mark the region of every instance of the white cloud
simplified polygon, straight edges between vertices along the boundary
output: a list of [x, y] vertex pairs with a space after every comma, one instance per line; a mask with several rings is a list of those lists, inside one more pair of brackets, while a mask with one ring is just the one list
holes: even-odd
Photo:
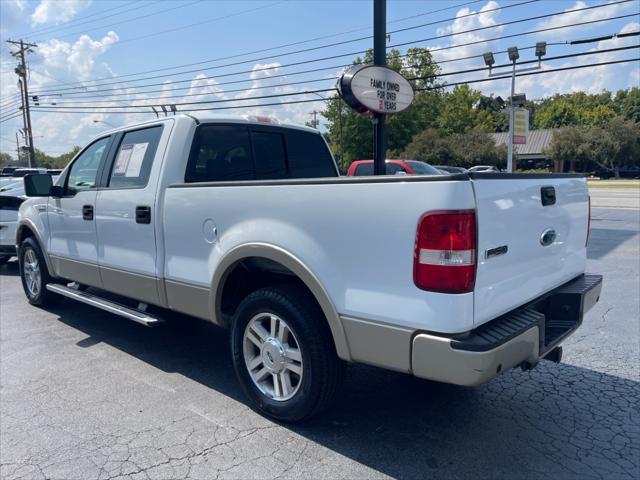
[[[577, 92], [581, 91], [591, 94], [599, 93], [605, 90], [615, 90], [614, 86], [621, 75], [624, 79], [624, 71], [629, 65], [622, 63], [554, 72], [517, 79], [518, 91], [527, 91], [530, 98], [539, 98], [557, 93]], [[586, 55], [561, 64], [555, 63], [543, 64], [543, 70], [585, 65], [629, 58], [629, 51], [614, 52]], [[628, 46], [637, 45], [637, 40], [633, 37], [628, 37], [599, 41], [597, 45], [589, 50], [594, 52], [600, 50]], [[640, 25], [636, 22], [631, 22], [622, 27], [619, 33], [631, 32], [640, 30]], [[639, 84], [633, 81], [634, 70], [633, 66], [629, 75], [630, 82], [624, 88]]]
[[52, 23], [57, 24], [66, 22], [72, 19], [80, 12], [88, 7], [92, 3], [91, 0], [41, 0], [30, 17], [33, 25]]
[[94, 40], [87, 35], [82, 35], [74, 44], [54, 39], [40, 44], [38, 51], [43, 60], [44, 67], [56, 70], [62, 70], [72, 75], [75, 81], [87, 79], [92, 77], [110, 75], [110, 69], [104, 64], [96, 65], [96, 58], [108, 50], [110, 46], [117, 42], [119, 38], [115, 32], [111, 31], [100, 40]]
[[2, 0], [0, 3], [0, 27], [3, 31], [12, 27], [20, 21], [27, 5], [26, 0]]
[[[558, 28], [544, 33], [547, 38], [551, 36], [566, 35], [567, 31], [565, 28], [559, 28], [557, 27], [564, 27], [572, 24], [607, 19], [621, 14], [622, 12], [635, 7], [637, 11], [637, 2], [611, 4], [604, 7], [557, 15], [541, 22], [536, 26], [536, 30], [546, 28]], [[587, 7], [592, 6], [581, 0], [577, 0], [574, 5], [564, 10], [566, 12]], [[582, 30], [593, 28], [593, 25], [585, 25], [578, 27], [572, 27], [571, 33]], [[614, 0], [609, 0], [610, 3]]]

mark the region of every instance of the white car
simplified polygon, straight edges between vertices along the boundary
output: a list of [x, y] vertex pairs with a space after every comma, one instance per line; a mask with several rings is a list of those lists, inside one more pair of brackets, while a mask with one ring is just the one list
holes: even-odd
[[489, 165], [479, 165], [471, 167], [467, 170], [470, 172], [482, 172], [495, 173], [499, 173], [500, 171], [497, 167]]
[[[94, 140], [74, 158], [53, 187], [48, 176], [34, 175], [24, 179], [28, 199], [20, 208], [17, 238], [21, 277], [28, 302], [40, 306], [66, 296], [149, 326], [159, 323], [164, 308], [201, 318], [229, 330], [233, 361], [240, 384], [257, 409], [269, 416], [288, 421], [303, 420], [324, 409], [338, 393], [343, 362], [360, 362], [433, 380], [469, 386], [478, 385], [513, 367], [533, 368], [541, 358], [560, 360], [559, 344], [578, 328], [585, 314], [599, 299], [602, 276], [584, 274], [590, 215], [586, 179], [579, 175], [493, 175], [489, 174], [341, 177], [323, 137], [315, 129], [277, 123], [265, 118], [221, 118], [179, 115], [109, 131]], [[101, 289], [121, 296], [119, 302], [100, 294]]]
[[0, 185], [0, 265], [6, 263], [11, 257], [16, 255], [16, 244], [15, 242], [18, 218], [18, 211], [20, 206], [25, 199], [23, 178], [4, 178]]

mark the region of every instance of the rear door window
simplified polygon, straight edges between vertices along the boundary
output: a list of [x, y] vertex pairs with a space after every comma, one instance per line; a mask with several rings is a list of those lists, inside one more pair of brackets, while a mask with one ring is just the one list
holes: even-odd
[[114, 161], [108, 186], [110, 188], [138, 188], [147, 186], [150, 173], [162, 132], [163, 126], [156, 126], [149, 128], [126, 132], [123, 137]]
[[186, 182], [226, 181], [241, 180], [253, 180], [255, 177], [250, 145], [249, 132], [246, 126], [240, 125], [202, 125], [196, 132], [192, 147], [185, 177]]
[[257, 131], [252, 131], [251, 135], [253, 143], [253, 148], [255, 163], [256, 179], [280, 179], [288, 177], [284, 137], [281, 133]]
[[337, 177], [337, 173], [333, 159], [323, 138], [318, 134], [299, 131], [289, 131], [286, 136], [287, 138], [287, 150], [290, 172], [290, 177], [295, 178]]

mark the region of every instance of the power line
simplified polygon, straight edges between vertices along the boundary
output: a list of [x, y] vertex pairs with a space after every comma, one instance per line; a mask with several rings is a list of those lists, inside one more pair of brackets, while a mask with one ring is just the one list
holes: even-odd
[[[555, 30], [561, 28], [565, 28], [592, 23], [596, 23], [602, 21], [607, 21], [634, 15], [628, 15], [626, 16], [621, 16], [608, 19], [603, 19], [587, 22], [580, 22], [576, 24], [557, 27], [552, 27], [544, 29], [540, 29], [528, 32], [524, 32], [519, 34], [506, 35], [492, 39], [482, 40], [474, 42], [470, 42], [453, 46], [438, 48], [440, 49], [433, 49], [432, 52], [465, 46], [504, 38], [508, 38], [535, 33], [543, 31]], [[113, 89], [104, 89], [100, 90], [94, 90], [90, 92], [66, 92], [65, 95], [74, 95], [86, 93], [106, 92], [115, 90]], [[161, 85], [159, 84], [154, 84], [150, 85], [142, 85], [134, 88], [137, 88]], [[41, 95], [54, 90], [44, 90], [36, 93]], [[73, 87], [63, 90], [81, 89], [87, 89], [84, 87]], [[352, 53], [340, 56], [355, 55], [364, 52], [352, 52]], [[604, 5], [598, 5], [600, 6], [586, 7], [589, 8], [598, 8]], [[575, 12], [575, 9], [563, 13], [568, 13]], [[279, 68], [285, 67], [289, 65], [282, 65]], [[466, 32], [457, 32], [460, 33], [468, 33]], [[493, 27], [500, 26], [501, 25], [496, 25]], [[212, 77], [204, 77], [207, 79]], [[260, 59], [252, 61], [259, 61]], [[139, 81], [143, 79], [138, 79]]]
[[[597, 8], [600, 8], [618, 3], [625, 3], [633, 0], [618, 0], [618, 2], [593, 6], [570, 10], [565, 12], [559, 12], [520, 19], [493, 25], [476, 28], [458, 32], [453, 32], [441, 35], [434, 36], [422, 39], [388, 46], [387, 49], [418, 43], [470, 33], [474, 33], [481, 30], [491, 29], [544, 18]], [[368, 50], [360, 51], [295, 62], [283, 65], [266, 67], [224, 74], [213, 77], [207, 76], [201, 79], [210, 79], [259, 71], [266, 71], [284, 67], [300, 65], [362, 54]], [[263, 61], [274, 57], [271, 56], [223, 65], [214, 68], [221, 68], [236, 65]], [[165, 75], [159, 75], [130, 80], [131, 82], [135, 82], [165, 77]], [[84, 89], [88, 87], [70, 87], [55, 90], [57, 92], [65, 92], [70, 90]], [[312, 49], [306, 49], [297, 51], [284, 53], [276, 57], [279, 57], [308, 51]], [[104, 82], [106, 83], [92, 85], [96, 87], [113, 85], [117, 85], [122, 82]], [[601, 19], [596, 21], [607, 21], [636, 15], [630, 14], [624, 16], [612, 17], [605, 19]], [[176, 80], [172, 83], [184, 83], [191, 82], [192, 79]], [[165, 83], [161, 83], [147, 84], [142, 86], [159, 86]], [[182, 74], [193, 73], [200, 70], [188, 71], [177, 73]], [[43, 94], [54, 90], [42, 90], [37, 94]], [[331, 45], [334, 46], [343, 42], [337, 42]], [[104, 90], [93, 90], [93, 92], [106, 91]], [[510, 36], [505, 36], [501, 38], [507, 38]], [[543, 31], [546, 29], [541, 29], [538, 31]], [[313, 47], [316, 49], [321, 47]]]
[[[490, 39], [464, 43], [430, 50], [431, 53], [486, 42], [491, 42], [499, 39], [516, 37], [528, 35], [542, 31], [546, 31], [578, 26], [611, 20], [613, 19], [601, 19], [592, 21], [576, 23], [557, 27], [553, 27], [497, 37]], [[249, 79], [243, 80], [237, 80], [217, 83], [216, 86], [231, 84], [245, 83], [251, 81], [271, 80], [272, 78], [283, 77], [328, 70], [332, 70], [349, 66], [344, 64], [329, 67], [306, 70], [295, 72], [290, 72], [285, 74], [273, 75], [269, 78], [253, 80]], [[79, 99], [100, 98], [107, 98], [119, 96], [141, 95], [151, 93], [162, 93], [166, 90], [145, 90], [145, 91], [118, 93], [112, 93], [109, 95], [94, 95], [75, 97]], [[254, 87], [246, 90], [251, 90], [261, 88], [269, 88], [294, 84], [299, 84], [302, 82], [292, 82], [283, 84], [270, 85], [262, 87]], [[438, 64], [470, 59], [476, 56], [472, 56], [441, 60]], [[185, 87], [172, 88], [172, 93], [181, 90], [189, 90], [192, 88], [208, 88], [209, 86], [198, 87], [189, 86]], [[97, 91], [90, 92], [68, 92], [64, 95], [80, 95], [90, 93], [97, 93]], [[575, 42], [575, 40], [551, 43], [553, 45], [560, 45]], [[611, 38], [623, 36], [632, 36], [633, 32], [629, 34], [611, 34]], [[38, 94], [44, 97], [54, 95], [58, 96], [61, 94]], [[3, 108], [10, 106], [11, 102], [3, 104]], [[105, 92], [113, 92], [113, 89], [104, 89]], [[309, 80], [309, 82], [320, 81], [323, 79]], [[197, 93], [190, 96], [195, 96], [202, 95], [202, 93]], [[534, 48], [536, 47], [525, 47], [520, 50]], [[581, 40], [584, 44], [588, 39]], [[591, 39], [591, 41], [595, 41], [599, 39]], [[332, 77], [326, 80], [337, 78]]]
[[[563, 67], [552, 69], [529, 72], [521, 73], [516, 74], [516, 78], [524, 76], [535, 75], [586, 68], [610, 65], [638, 61], [640, 61], [640, 57], [603, 62], [588, 64], [578, 65], [567, 67]], [[512, 78], [511, 73], [503, 76], [478, 79], [461, 81], [444, 85], [445, 88], [448, 87], [473, 83], [479, 83]], [[443, 86], [437, 88], [433, 87], [426, 87], [416, 90], [419, 91], [426, 91], [435, 90]]]
[[[234, 109], [243, 108], [247, 109], [250, 108], [285, 105], [326, 101], [326, 99], [317, 98], [317, 99], [300, 100], [281, 102], [276, 102], [261, 104], [245, 105], [221, 107], [205, 108], [192, 108], [177, 112], [179, 113], [195, 111], [209, 111]], [[132, 111], [126, 111], [104, 112], [103, 113], [117, 114], [146, 113], [153, 113], [148, 110]], [[55, 112], [58, 113], [95, 113], [95, 110], [86, 110], [82, 111], [67, 111]], [[43, 110], [35, 109], [32, 111], [43, 112], [47, 112], [50, 110]]]
[[[437, 48], [429, 50], [430, 53], [459, 48], [476, 44], [490, 42], [497, 40], [522, 36], [547, 31], [573, 27], [615, 20], [636, 15], [634, 14], [620, 16], [583, 22], [555, 27], [551, 27], [513, 34], [505, 35], [497, 37], [460, 44]], [[216, 77], [204, 77], [197, 79], [177, 80], [172, 82], [172, 85], [179, 84], [190, 83], [194, 81], [209, 80], [222, 77], [238, 75], [246, 73], [252, 73], [258, 71], [265, 71], [311, 63], [324, 60], [342, 57], [348, 55], [352, 56], [355, 54], [351, 54], [339, 55], [281, 65], [272, 67], [268, 67], [223, 74]], [[306, 73], [342, 68], [351, 64], [333, 66], [283, 74], [273, 75], [269, 78], [283, 77]], [[63, 93], [63, 95], [79, 95], [85, 93], [90, 93], [113, 92], [118, 90], [115, 88], [91, 90], [90, 92], [66, 92], [62, 90], [55, 90], [56, 93]], [[140, 88], [158, 86], [166, 86], [165, 82], [134, 86], [129, 88]], [[217, 85], [248, 82], [253, 80], [249, 79], [247, 80], [238, 80], [227, 82], [219, 82]], [[44, 95], [48, 92], [35, 92], [39, 95]]]
[[[207, 101], [179, 102], [173, 103], [164, 103], [164, 105], [173, 105], [177, 106], [192, 105], [216, 103], [222, 103], [244, 101], [291, 96], [311, 94], [327, 92], [336, 90], [335, 86], [334, 88], [330, 88], [293, 92], [275, 94], [244, 98], [222, 99]], [[118, 108], [141, 108], [153, 106], [157, 104], [141, 104], [133, 105], [129, 104], [125, 105], [96, 106], [95, 108], [105, 109]], [[80, 106], [41, 106], [40, 109], [53, 110], [83, 108]], [[93, 105], [83, 105], [87, 108]]]
[[[155, 73], [163, 71], [171, 70], [225, 60], [266, 52], [303, 44], [356, 32], [369, 29], [371, 27], [361, 27], [361, 28], [325, 35], [305, 40], [287, 43], [272, 47], [255, 50], [213, 59], [184, 64], [127, 74], [118, 76], [117, 78], [123, 78], [151, 73]], [[404, 21], [453, 9], [459, 8], [473, 4], [478, 3], [483, 0], [474, 0], [452, 6], [397, 19], [388, 22], [388, 24], [398, 23]], [[115, 77], [100, 77], [102, 78], [92, 79], [91, 81], [109, 80]], [[125, 39], [114, 45], [114, 47], [129, 40]], [[86, 82], [75, 82], [78, 84]]]
[[[331, 91], [335, 91], [335, 88], [313, 90], [276, 94], [245, 98], [220, 99], [214, 100], [206, 100], [190, 102], [177, 102], [170, 104], [179, 107], [193, 105], [213, 104], [234, 102], [253, 101], [260, 99], [273, 98], [312, 94], [317, 94]], [[110, 109], [149, 108], [156, 105], [148, 104], [136, 105], [116, 105], [102, 106], [88, 105], [68, 106], [40, 107], [38, 111], [54, 111], [71, 110], [85, 108], [99, 109], [106, 110], [106, 114]], [[634, 46], [616, 47], [615, 48], [569, 54], [546, 58], [545, 61], [551, 61], [584, 56], [601, 54], [640, 48], [640, 45], [632, 45]], [[487, 67], [483, 67], [428, 76], [408, 78], [408, 80], [422, 80], [447, 76], [473, 73], [481, 71], [486, 71]], [[518, 65], [535, 63], [539, 60], [530, 60], [526, 61], [518, 62]], [[501, 68], [511, 66], [509, 64], [494, 66], [493, 68]], [[191, 111], [191, 109], [183, 109], [180, 111]]]
[[[640, 61], [640, 57], [573, 66], [517, 74], [516, 77], [549, 73], [602, 66], [614, 64], [626, 63], [636, 61]], [[225, 110], [241, 108], [257, 108], [261, 107], [287, 105], [324, 101], [327, 99], [314, 99], [280, 102], [275, 102], [262, 104], [223, 107], [203, 108], [191, 108], [183, 112]], [[471, 80], [443, 85], [447, 87], [464, 84], [485, 82], [511, 78], [511, 74], [500, 77], [495, 77]], [[95, 109], [90, 110], [74, 110], [60, 111], [56, 113], [82, 114], [94, 113]], [[107, 112], [113, 114], [151, 113], [147, 111], [136, 111], [127, 110], [123, 111]], [[427, 87], [416, 90], [418, 91], [428, 91], [443, 88], [441, 87]], [[47, 110], [34, 109], [34, 111], [46, 113]]]
[[195, 0], [188, 3], [182, 3], [179, 5], [162, 10], [154, 11], [150, 13], [112, 23], [110, 24], [91, 27], [88, 30], [76, 31], [57, 37], [60, 38], [65, 38], [77, 35], [82, 34], [100, 29], [106, 29], [118, 25], [131, 22], [137, 20], [144, 19], [174, 10], [181, 9], [191, 6], [195, 4], [202, 2], [206, 0]]
[[11, 116], [8, 118], [4, 118], [0, 119], [0, 123], [5, 123], [3, 122], [9, 121], [13, 119], [18, 118], [22, 116], [22, 113], [20, 112], [16, 114], [12, 116]]
[[[243, 98], [225, 99], [220, 99], [207, 101], [185, 102], [171, 102], [171, 99], [165, 97], [149, 98], [139, 99], [143, 101], [156, 100], [163, 100], [165, 105], [172, 104], [177, 106], [228, 102], [239, 101], [245, 101], [283, 96], [322, 93], [335, 90], [331, 89], [320, 89], [309, 91], [303, 91], [292, 93], [277, 94]], [[151, 104], [139, 105], [113, 105], [113, 101], [103, 100], [102, 103], [108, 102], [112, 104], [103, 106], [94, 104], [97, 102], [66, 102], [61, 105], [53, 107], [45, 106], [41, 107], [49, 110], [91, 107], [108, 109], [148, 107]], [[619, 47], [568, 54], [545, 58], [544, 62], [578, 57], [623, 51], [631, 49], [640, 48], [640, 45], [631, 45], [633, 46]], [[485, 66], [482, 67], [460, 71], [447, 72], [434, 75], [408, 78], [408, 80], [425, 80], [433, 78], [470, 73], [486, 70]], [[234, 91], [246, 91], [250, 89], [237, 89], [211, 93], [207, 94], [194, 94], [194, 96], [214, 95], [218, 95], [230, 93]], [[529, 60], [527, 61], [518, 62], [518, 65], [535, 63], [539, 60]], [[511, 66], [509, 64], [493, 66], [494, 69]], [[338, 78], [331, 78], [323, 80], [335, 80]], [[66, 106], [69, 104], [77, 104], [74, 106]], [[274, 88], [272, 87], [257, 87], [260, 88]], [[471, 58], [479, 58], [476, 55]], [[308, 83], [303, 81], [297, 83]], [[277, 87], [282, 85], [274, 85]]]
[[21, 34], [16, 36], [23, 38], [27, 38], [42, 34], [49, 34], [55, 31], [63, 30], [69, 27], [74, 27], [88, 23], [90, 23], [126, 13], [153, 5], [156, 1], [151, 1], [142, 5], [137, 5], [124, 11], [109, 15], [103, 16], [96, 20], [92, 20], [88, 22], [78, 22], [81, 20], [101, 15], [107, 12], [126, 7], [130, 7], [132, 4], [125, 3], [121, 5], [103, 10], [92, 14], [81, 17], [78, 17], [65, 23], [64, 26], [55, 26], [45, 27]]
[[[341, 41], [308, 48], [291, 51], [269, 56], [239, 61], [211, 67], [203, 70], [206, 71], [240, 65], [265, 61], [308, 52], [342, 45], [359, 41], [370, 39], [371, 35], [359, 38]], [[362, 54], [367, 52], [367, 50], [347, 53], [298, 62], [291, 63], [290, 65], [297, 65]], [[475, 12], [461, 17], [474, 16], [489, 12], [526, 4], [540, 0], [525, 0], [527, 1], [505, 7], [499, 7], [482, 12]], [[166, 78], [167, 74], [161, 74], [128, 80], [128, 82], [136, 82], [161, 78]], [[434, 37], [431, 39], [438, 39], [472, 32], [477, 30], [473, 29], [468, 31], [454, 32]], [[118, 80], [94, 84], [90, 87], [97, 87], [120, 84]], [[192, 69], [174, 73], [171, 75], [183, 75], [203, 71], [202, 69]], [[456, 17], [448, 18], [422, 25], [430, 25], [455, 20]], [[73, 87], [58, 89], [58, 91], [63, 91], [81, 88], [86, 88], [86, 85], [81, 87]], [[503, 24], [498, 24], [486, 27], [481, 27], [482, 29], [499, 27]], [[253, 69], [240, 73], [249, 73], [253, 71], [262, 71]], [[268, 70], [279, 67], [266, 67], [262, 70]], [[632, 1], [630, 0], [617, 0], [623, 2]], [[407, 43], [419, 43], [421, 40]], [[551, 16], [556, 14], [548, 14], [544, 16]], [[395, 45], [387, 47], [392, 49]]]

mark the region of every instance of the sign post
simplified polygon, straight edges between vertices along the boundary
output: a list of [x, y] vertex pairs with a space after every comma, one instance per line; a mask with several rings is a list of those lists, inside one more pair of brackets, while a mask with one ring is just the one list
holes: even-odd
[[[386, 0], [374, 0], [374, 17], [373, 21], [374, 29], [374, 64], [378, 66], [386, 66]], [[374, 175], [382, 175], [386, 174], [385, 156], [386, 148], [385, 118], [383, 114], [378, 113], [374, 113], [372, 120], [374, 131], [374, 152], [373, 156], [374, 164]]]
[[386, 66], [386, 0], [374, 0], [374, 64], [363, 64], [355, 65], [345, 71], [338, 80], [337, 87], [340, 97], [352, 108], [359, 113], [371, 117], [374, 129], [374, 175], [386, 175], [385, 159], [386, 145], [385, 116], [399, 113], [407, 109], [413, 101], [414, 93], [412, 86], [402, 75]]

